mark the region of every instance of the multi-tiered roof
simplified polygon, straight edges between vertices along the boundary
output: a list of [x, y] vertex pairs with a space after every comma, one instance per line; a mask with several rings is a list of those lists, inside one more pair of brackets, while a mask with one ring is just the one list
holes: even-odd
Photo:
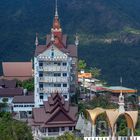
[[65, 126], [63, 127], [70, 126], [75, 126], [77, 121], [77, 116], [78, 108], [74, 106], [70, 106], [69, 102], [67, 101], [65, 101], [64, 97], [63, 97], [58, 93], [54, 93], [56, 94], [52, 94], [51, 97], [48, 98], [48, 101], [44, 101], [44, 106], [39, 108], [34, 108], [33, 111], [33, 119], [30, 119], [29, 122], [32, 126], [39, 126], [44, 128], [45, 127], [50, 127]]

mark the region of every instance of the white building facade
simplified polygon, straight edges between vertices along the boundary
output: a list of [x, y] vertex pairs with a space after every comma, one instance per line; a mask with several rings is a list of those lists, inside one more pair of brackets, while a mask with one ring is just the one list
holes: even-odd
[[48, 100], [48, 96], [51, 96], [49, 95], [57, 92], [60, 93], [64, 96], [66, 100], [69, 100], [70, 93], [71, 75], [70, 73], [71, 71], [72, 58], [70, 57], [66, 54], [60, 51], [56, 46], [52, 44], [51, 47], [44, 52], [38, 56], [34, 58], [34, 62], [35, 78], [35, 105], [38, 106], [43, 105], [43, 101], [47, 101]]
[[53, 28], [51, 30], [51, 35], [47, 35], [46, 40], [47, 43], [44, 45], [39, 45], [38, 38], [38, 36], [36, 36], [36, 40], [35, 45], [36, 43], [36, 48], [34, 60], [34, 78], [35, 92], [34, 90], [35, 95], [34, 100], [35, 98], [35, 107], [39, 107], [43, 105], [43, 101], [47, 101], [49, 96], [54, 93], [61, 93], [65, 98], [65, 100], [69, 100], [71, 95], [75, 94], [77, 83], [77, 49], [78, 41], [77, 37], [76, 40], [75, 45], [68, 45], [67, 42], [67, 35], [62, 35], [62, 30], [60, 26], [57, 9], [56, 7], [56, 11], [53, 24]]

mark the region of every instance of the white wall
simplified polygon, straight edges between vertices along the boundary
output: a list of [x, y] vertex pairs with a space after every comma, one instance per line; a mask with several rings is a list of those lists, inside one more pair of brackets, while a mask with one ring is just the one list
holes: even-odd
[[[13, 110], [14, 112], [25, 111], [32, 111], [32, 109], [34, 106], [34, 104], [29, 103], [27, 104], [14, 104], [13, 106]], [[15, 108], [15, 106], [16, 106], [16, 107]], [[22, 106], [22, 107], [21, 108], [21, 106]]]
[[[67, 100], [69, 100], [69, 92], [71, 75], [70, 74], [72, 59], [66, 55], [66, 54], [62, 52], [57, 48], [54, 46], [53, 45], [54, 54], [54, 58], [51, 58], [52, 47], [51, 49], [51, 47], [44, 52], [38, 56], [34, 58], [34, 73], [35, 79], [34, 77], [35, 91], [34, 89], [35, 97], [35, 107], [40, 107], [38, 106], [43, 105], [43, 101], [41, 100], [40, 99], [39, 93], [44, 93], [44, 99], [43, 99], [44, 101], [48, 100], [48, 97], [51, 93], [51, 91], [57, 91], [57, 89], [61, 90], [62, 88], [63, 94], [63, 95], [67, 95]], [[39, 61], [42, 61], [43, 59], [43, 69], [46, 71], [42, 71], [43, 73], [43, 77], [45, 78], [42, 78], [42, 79], [46, 78], [44, 79], [50, 78], [46, 76], [47, 70], [50, 67], [50, 69], [52, 67], [59, 67], [54, 64], [52, 65], [51, 63], [51, 67], [48, 64], [47, 62], [51, 62], [47, 60], [47, 58], [48, 56], [50, 60], [54, 62], [58, 62], [53, 60], [55, 58], [61, 57], [62, 58], [61, 61], [59, 59], [59, 62], [63, 63], [64, 62], [68, 63], [66, 64], [68, 65], [64, 67], [67, 67], [66, 71], [65, 71], [67, 74], [68, 81], [64, 82], [63, 80], [59, 83], [61, 83], [61, 87], [60, 88], [58, 87], [51, 87], [47, 84], [50, 82], [51, 84], [51, 81], [48, 82], [48, 81], [40, 81], [43, 82], [43, 91], [38, 91], [40, 90], [39, 85], [40, 80], [39, 75]], [[57, 70], [59, 71], [55, 71], [60, 73], [61, 73], [61, 77], [65, 79], [67, 77], [63, 77], [64, 70], [62, 73], [62, 70]], [[63, 87], [62, 84], [65, 83], [67, 84], [67, 87]], [[55, 79], [58, 78], [57, 83], [58, 83], [60, 77], [54, 77]], [[54, 72], [54, 71], [50, 71], [53, 72]], [[54, 80], [53, 83], [54, 85]], [[45, 64], [46, 62], [47, 64]]]

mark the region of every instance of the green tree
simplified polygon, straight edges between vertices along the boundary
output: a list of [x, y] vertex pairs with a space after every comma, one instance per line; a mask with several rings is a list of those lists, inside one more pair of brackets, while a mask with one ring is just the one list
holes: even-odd
[[85, 69], [87, 65], [85, 61], [86, 60], [79, 60], [78, 63], [78, 71], [83, 70]]
[[33, 140], [33, 139], [32, 135], [31, 130], [27, 125], [28, 124], [15, 120], [12, 119], [12, 115], [9, 113], [4, 113], [0, 115], [0, 140]]
[[32, 77], [32, 79], [21, 81], [17, 80], [17, 82], [16, 82], [18, 87], [23, 87], [23, 88], [28, 90], [29, 91], [34, 91], [34, 79]]
[[101, 75], [101, 69], [99, 69], [95, 67], [96, 68], [91, 67], [90, 70], [91, 75], [92, 73], [92, 77], [97, 78]]
[[66, 132], [64, 135], [57, 137], [57, 139], [55, 140], [83, 140], [81, 138], [77, 137], [72, 133], [70, 133]]
[[126, 120], [125, 116], [120, 116], [118, 120], [117, 121], [117, 134], [120, 136], [127, 136], [127, 133], [128, 129]]
[[3, 100], [3, 102], [0, 103], [0, 112], [4, 110], [7, 106], [8, 98], [3, 98], [2, 102]]

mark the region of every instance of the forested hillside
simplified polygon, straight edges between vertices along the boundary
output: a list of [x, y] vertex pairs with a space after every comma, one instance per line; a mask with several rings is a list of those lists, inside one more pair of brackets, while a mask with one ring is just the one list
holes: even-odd
[[[80, 37], [79, 57], [86, 59], [89, 66], [95, 66], [102, 69], [102, 78], [110, 83], [115, 84], [119, 84], [119, 77], [122, 76], [124, 80], [124, 85], [140, 89], [140, 78], [140, 58], [139, 54], [140, 50], [140, 9], [140, 1], [138, 0], [81, 0], [58, 0], [58, 5], [60, 18], [62, 27], [64, 32], [70, 35], [69, 41], [72, 43], [74, 42], [73, 37], [75, 33], [78, 33]], [[0, 61], [25, 61], [30, 60], [34, 53], [34, 45], [35, 33], [38, 32], [40, 36], [39, 38], [42, 45], [45, 41], [45, 35], [50, 32], [54, 14], [54, 0], [15, 0], [11, 1], [7, 0], [0, 0]]]

